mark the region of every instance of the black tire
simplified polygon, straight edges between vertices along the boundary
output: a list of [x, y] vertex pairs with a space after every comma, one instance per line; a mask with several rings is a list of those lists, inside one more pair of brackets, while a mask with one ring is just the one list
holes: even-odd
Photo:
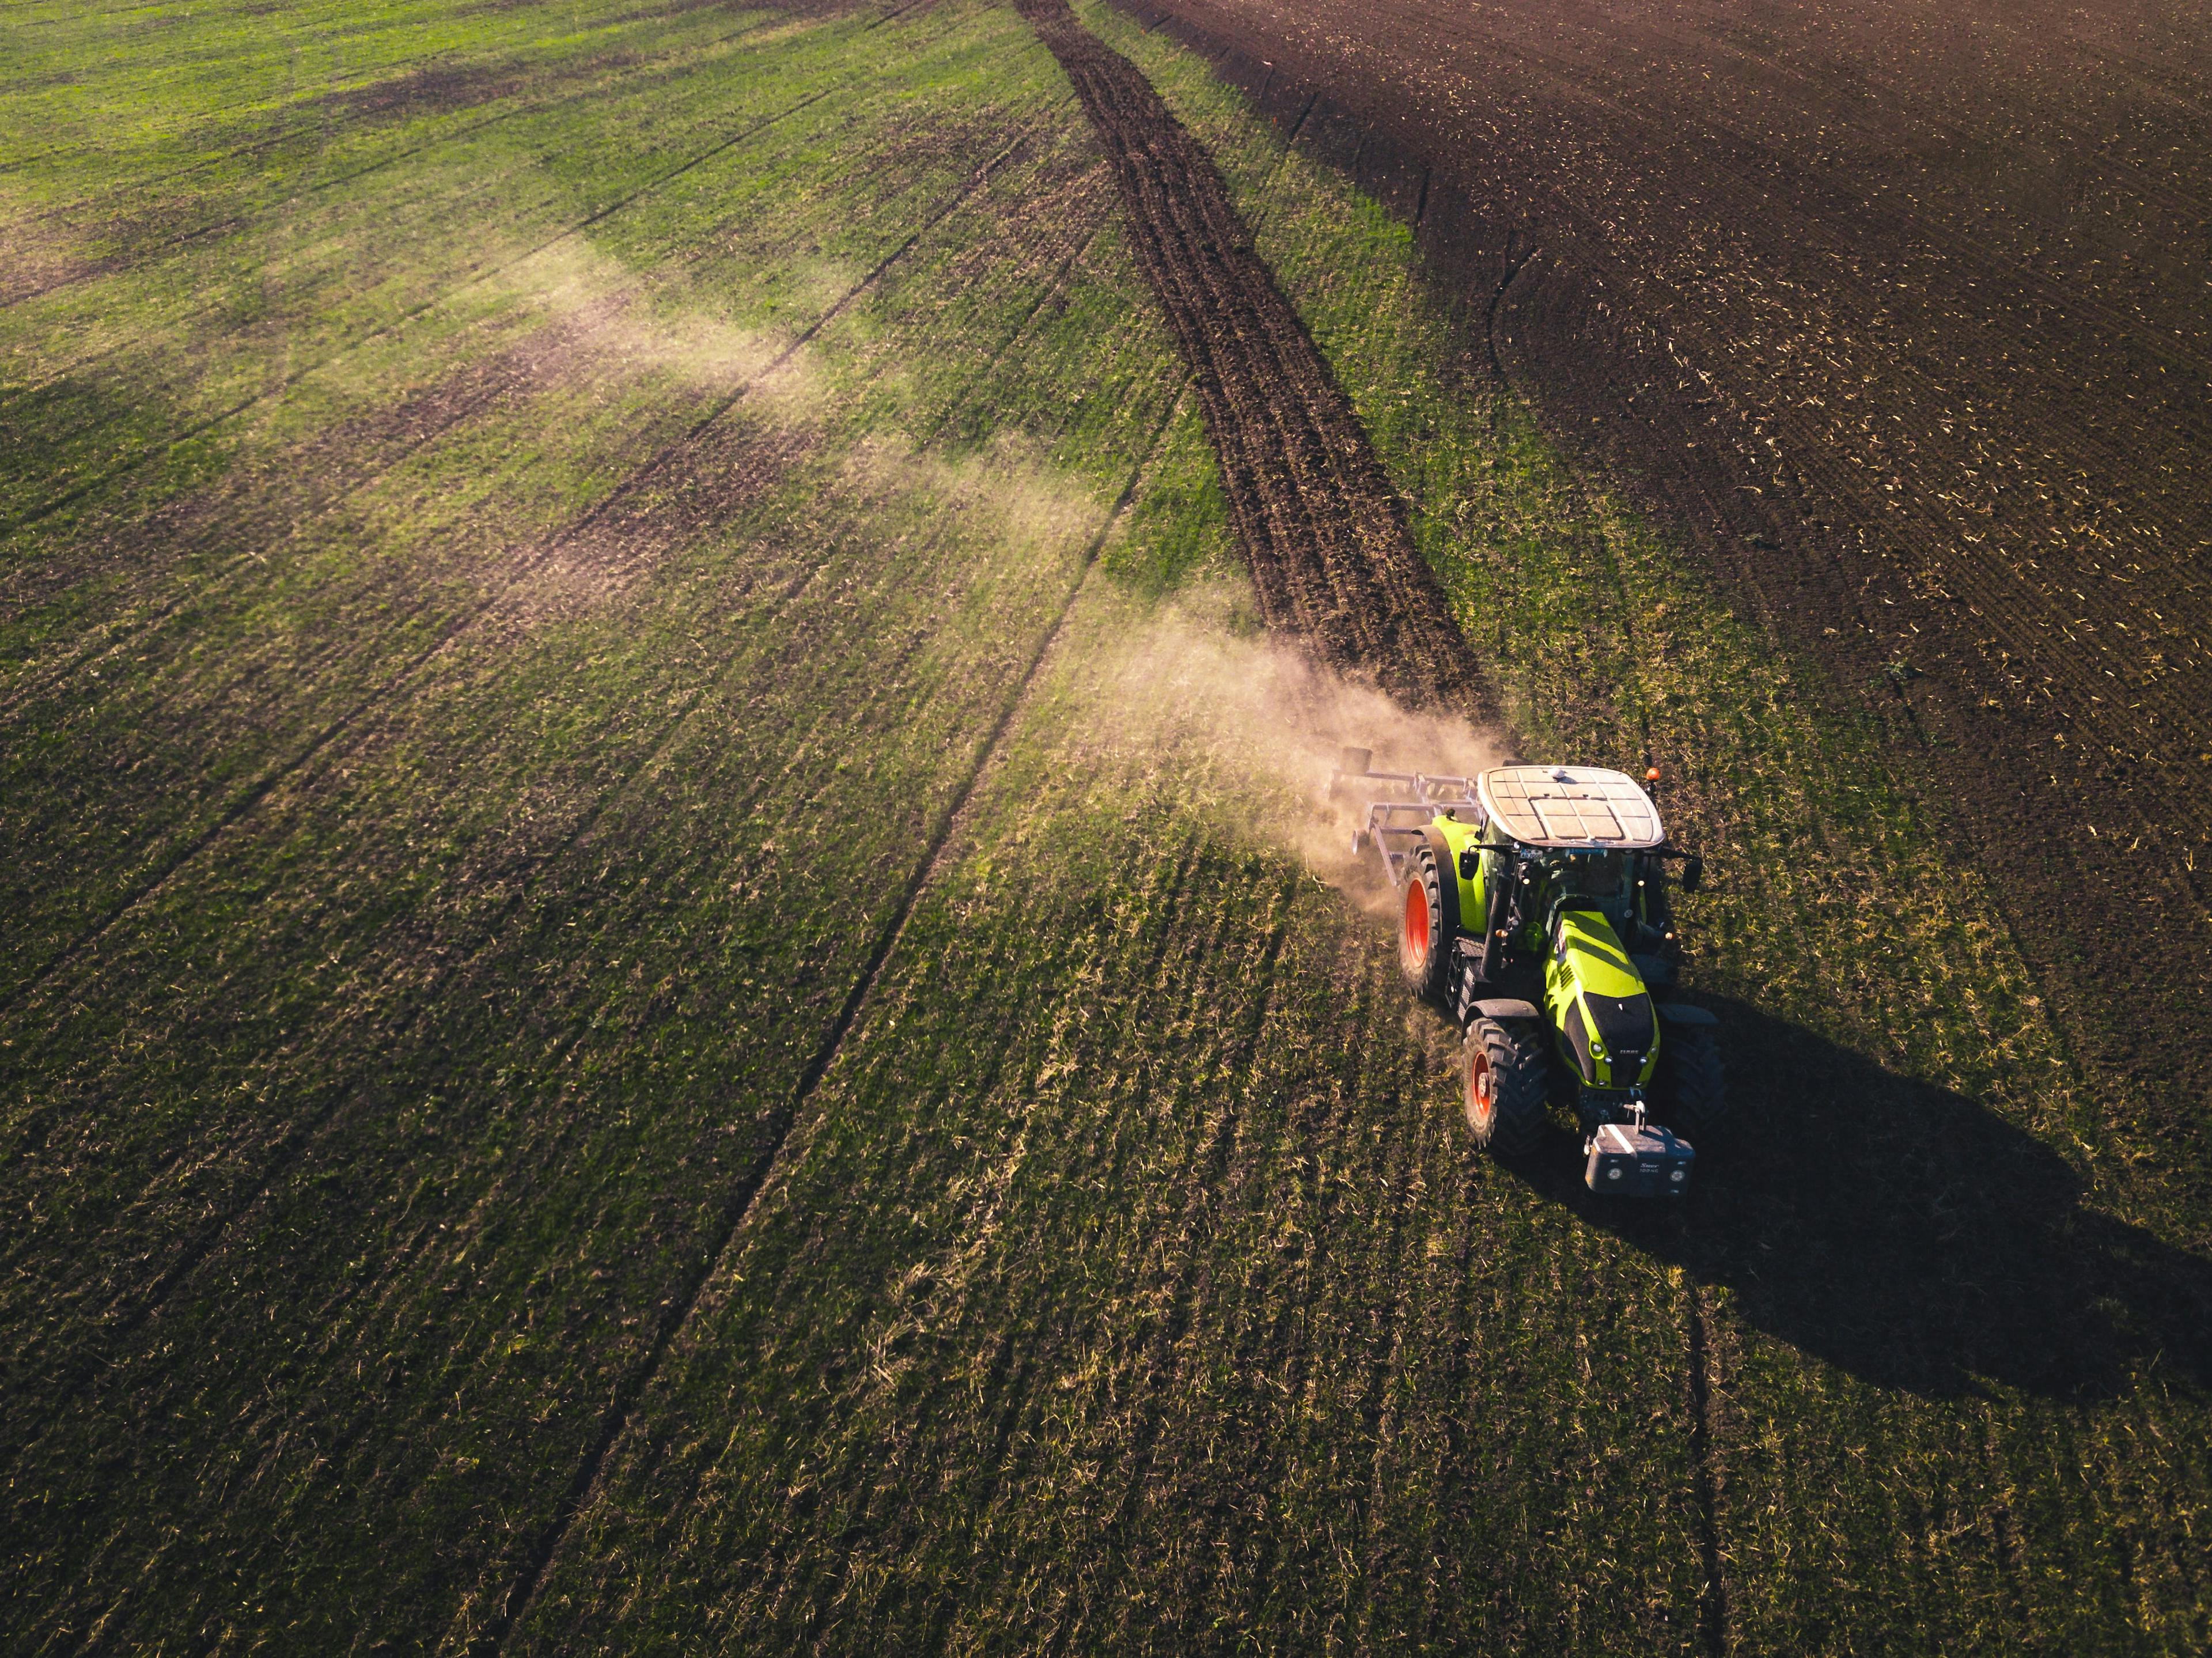
[[1666, 1125], [1694, 1145], [1723, 1129], [1729, 1114], [1721, 1054], [1716, 1031], [1710, 1025], [1669, 1026], [1662, 1031], [1661, 1103]]
[[1434, 852], [1424, 844], [1407, 854], [1407, 878], [1400, 896], [1399, 958], [1404, 981], [1414, 997], [1440, 1005], [1446, 1000], [1455, 940]]
[[1532, 1024], [1511, 1024], [1480, 1017], [1468, 1028], [1462, 1049], [1463, 1103], [1474, 1145], [1504, 1155], [1516, 1155], [1532, 1150], [1542, 1130], [1547, 1097], [1547, 1060], [1541, 1029]]

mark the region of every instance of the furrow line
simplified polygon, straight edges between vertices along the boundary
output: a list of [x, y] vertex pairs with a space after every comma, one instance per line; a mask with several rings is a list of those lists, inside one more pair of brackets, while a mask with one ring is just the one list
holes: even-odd
[[[607, 294], [574, 319], [548, 326], [483, 362], [468, 365], [457, 379], [488, 381], [472, 391], [465, 404], [447, 412], [435, 428], [350, 484], [316, 475], [309, 506], [283, 514], [289, 536], [296, 536], [301, 525], [319, 521], [462, 418], [532, 382], [540, 372], [538, 360], [563, 348], [570, 334], [587, 334], [592, 319], [619, 314], [632, 301], [649, 294], [653, 282], [641, 274]], [[119, 629], [25, 681], [0, 699], [0, 719], [10, 718], [46, 685], [64, 677], [91, 659], [106, 659], [126, 643], [149, 635], [197, 597], [220, 592], [228, 582], [261, 560], [250, 551], [229, 561], [135, 623]], [[655, 272], [680, 270], [706, 256], [715, 238], [738, 219], [735, 214], [720, 217], [678, 246]], [[198, 531], [194, 540], [165, 543], [166, 565], [216, 538], [234, 539], [238, 525], [218, 521]], [[0, 609], [0, 616], [29, 609], [33, 600], [10, 598]], [[299, 465], [307, 457], [296, 449], [284, 454], [289, 470], [315, 473], [317, 469]], [[434, 399], [441, 388], [434, 386], [422, 397], [407, 400], [395, 414]], [[65, 574], [55, 579], [58, 592], [76, 579]], [[311, 452], [322, 440], [304, 446]]]
[[[167, 173], [151, 174], [139, 184], [141, 189], [168, 185], [198, 173], [268, 149], [294, 136], [291, 129], [283, 129], [214, 153]], [[17, 226], [30, 226], [77, 209], [93, 209], [124, 193], [117, 189], [106, 195], [57, 203], [15, 222]], [[393, 60], [386, 68], [397, 71], [453, 55], [449, 47]], [[74, 149], [82, 151], [83, 145], [59, 144], [20, 163], [0, 166], [0, 173], [15, 171]], [[248, 107], [257, 100], [249, 98], [234, 104], [218, 106], [204, 112], [210, 121], [237, 108]], [[396, 74], [360, 82], [344, 90], [356, 90], [376, 84], [378, 80], [404, 78]]]
[[[693, 47], [682, 48], [633, 67], [635, 75], [611, 76], [604, 83], [538, 100], [428, 141], [350, 173], [307, 186], [242, 220], [249, 226], [307, 197], [367, 176], [411, 156], [460, 139], [515, 116], [557, 109], [572, 118], [579, 108], [605, 99], [643, 94], [634, 82], [660, 77], [663, 86], [672, 85], [702, 70], [705, 65], [668, 67], [670, 61], [727, 44], [765, 25], [757, 24]], [[489, 177], [471, 181], [477, 195], [495, 194], [506, 181], [566, 157], [592, 140], [585, 139], [537, 151]], [[126, 337], [56, 367], [45, 367], [40, 381], [17, 388], [16, 396], [33, 395], [129, 349], [137, 340]], [[199, 304], [179, 316], [170, 326], [179, 329], [222, 310], [220, 301]], [[56, 444], [97, 429], [102, 422], [94, 420], [56, 435]], [[112, 261], [103, 261], [68, 282], [107, 274], [117, 268]], [[230, 338], [248, 325], [240, 324], [213, 337], [218, 339]], [[549, 199], [533, 203], [527, 212], [549, 204]], [[58, 282], [40, 292], [52, 292], [67, 283]], [[0, 310], [20, 301], [0, 301]], [[266, 270], [268, 260], [249, 269]]]
[[[700, 42], [676, 47], [636, 63], [618, 65], [601, 85], [576, 93], [520, 103], [514, 107], [391, 153], [354, 171], [310, 185], [265, 209], [263, 216], [301, 197], [362, 178], [415, 155], [458, 140], [515, 117], [613, 92], [616, 83], [647, 76], [682, 58], [706, 52], [778, 21], [765, 16], [730, 33]], [[279, 144], [295, 134], [288, 128], [112, 191], [106, 196], [58, 203], [15, 222], [26, 226], [70, 211], [97, 210], [130, 189], [149, 190]], [[400, 70], [453, 55], [449, 48], [396, 60], [386, 70]], [[409, 77], [388, 72], [334, 92], [338, 97]], [[0, 173], [17, 169], [0, 167]], [[68, 147], [58, 146], [49, 155]]]
[[1710, 1314], [1703, 1288], [1693, 1284], [1689, 1289], [1686, 1325], [1689, 1341], [1688, 1393], [1692, 1408], [1691, 1448], [1703, 1580], [1699, 1604], [1699, 1633], [1706, 1658], [1724, 1658], [1730, 1649], [1729, 1613], [1723, 1554], [1719, 1473], [1714, 1441], [1712, 1346]]
[[[1093, 246], [1108, 221], [1108, 215], [1103, 212], [1056, 267], [1050, 280], [1042, 287], [1035, 299], [990, 352], [974, 380], [980, 388], [997, 369], [1007, 352], [1014, 347], [1044, 307], [1066, 294], [1069, 274]], [[925, 442], [936, 442], [950, 429], [962, 406], [957, 401], [949, 407], [927, 434]], [[1085, 191], [1093, 173], [1086, 172], [1075, 181], [1071, 195]]]
[[[337, 513], [449, 432], [538, 380], [545, 359], [568, 345], [578, 325], [556, 324], [463, 375], [434, 383], [422, 397], [406, 399], [375, 424], [407, 434], [396, 448], [375, 456], [374, 434], [362, 447], [366, 466], [349, 465], [354, 456], [342, 452], [332, 469], [303, 466], [308, 494], [294, 502], [275, 496], [289, 541]], [[0, 723], [9, 722], [41, 695], [51, 695], [88, 662], [109, 660], [129, 644], [144, 642], [195, 600], [215, 596], [247, 568], [267, 562], [258, 550], [248, 548], [135, 620], [104, 623], [70, 653], [28, 670], [0, 701]], [[253, 521], [224, 518], [213, 509], [222, 499], [217, 495], [184, 504], [199, 508], [204, 517], [164, 537], [165, 569], [222, 543], [234, 544]], [[0, 619], [21, 616], [95, 573], [82, 568], [62, 572], [48, 593], [16, 592], [0, 604]], [[580, 330], [586, 332], [593, 315], [612, 313], [633, 289], [623, 289], [580, 315]], [[295, 464], [316, 460], [319, 440], [289, 452], [287, 461]], [[408, 431], [410, 415], [423, 406], [435, 410], [433, 417]], [[252, 489], [256, 501], [269, 502], [273, 492], [258, 478]], [[449, 401], [441, 400], [448, 387], [471, 381]], [[342, 428], [323, 435], [344, 439], [356, 434]]]
[[686, 1283], [667, 1301], [644, 1360], [618, 1387], [597, 1436], [548, 1522], [533, 1541], [496, 1614], [465, 1648], [471, 1658], [495, 1658], [527, 1612], [564, 1538], [592, 1498], [610, 1455], [623, 1436], [659, 1370], [778, 1166], [789, 1135], [836, 1059], [902, 936], [919, 898], [942, 866], [955, 835], [969, 820], [970, 804], [1089, 580], [1105, 542], [1125, 513], [1170, 422], [1179, 400], [1171, 398], [1085, 550], [1077, 574], [1052, 623], [1006, 697], [965, 779], [949, 801], [835, 1018], [783, 1108], [766, 1126], [765, 1145], [750, 1171], [730, 1192], [720, 1225]]
[[[1170, 1375], [1170, 1363], [1191, 1327], [1200, 1252], [1213, 1236], [1213, 1209], [1230, 1169], [1242, 1121], [1236, 1088], [1224, 1087], [1219, 1112], [1206, 1132], [1188, 1187], [1182, 1220], [1180, 1259], [1175, 1263], [1165, 1314], [1148, 1345], [1147, 1374], [1160, 1376]], [[1274, 1005], [1276, 971], [1287, 938], [1297, 878], [1284, 883], [1275, 895], [1267, 935], [1250, 976], [1255, 986], [1250, 1018], [1231, 1044], [1224, 1069], [1250, 1085], [1259, 1039]], [[1165, 1424], [1157, 1398], [1130, 1455], [1127, 1478], [1098, 1552], [1102, 1558], [1118, 1562], [1126, 1558], [1127, 1535], [1144, 1503]]]

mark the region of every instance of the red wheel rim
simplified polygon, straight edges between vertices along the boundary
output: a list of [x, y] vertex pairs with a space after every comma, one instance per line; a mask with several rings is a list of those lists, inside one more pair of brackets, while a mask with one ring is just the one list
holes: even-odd
[[1486, 1053], [1479, 1051], [1474, 1057], [1470, 1068], [1468, 1090], [1468, 1101], [1470, 1117], [1478, 1127], [1487, 1125], [1494, 1108], [1494, 1077]]
[[1425, 888], [1418, 878], [1408, 882], [1404, 917], [1404, 930], [1409, 957], [1417, 966], [1425, 963], [1431, 944], [1429, 908]]

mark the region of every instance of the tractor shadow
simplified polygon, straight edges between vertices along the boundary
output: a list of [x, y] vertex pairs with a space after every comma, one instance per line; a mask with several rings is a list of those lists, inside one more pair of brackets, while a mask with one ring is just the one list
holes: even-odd
[[1933, 1397], [1979, 1394], [1985, 1380], [2069, 1402], [2117, 1398], [2152, 1366], [2199, 1390], [2212, 1387], [2212, 1261], [2165, 1243], [2148, 1231], [2081, 1206], [2081, 1179], [2056, 1152], [1961, 1095], [1896, 1075], [1812, 1032], [1725, 999], [1708, 999], [1722, 1020], [1735, 1117], [1710, 1152], [1701, 1146], [1696, 1188], [1679, 1206], [1601, 1199], [1582, 1185], [1579, 1144], [1561, 1124], [1511, 1174], [1589, 1224], [1735, 1293], [1740, 1315], [1753, 1326], [1871, 1382]]

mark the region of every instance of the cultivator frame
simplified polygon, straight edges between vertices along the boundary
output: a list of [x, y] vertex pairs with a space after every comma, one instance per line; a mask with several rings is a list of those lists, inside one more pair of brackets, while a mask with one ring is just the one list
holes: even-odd
[[1479, 824], [1485, 821], [1485, 812], [1475, 795], [1472, 776], [1441, 774], [1382, 772], [1369, 769], [1371, 750], [1346, 748], [1330, 780], [1329, 791], [1333, 799], [1346, 785], [1382, 786], [1403, 791], [1406, 799], [1370, 800], [1366, 822], [1353, 831], [1352, 851], [1355, 859], [1371, 846], [1382, 858], [1385, 874], [1395, 889], [1404, 884], [1404, 860], [1437, 816], [1465, 813], [1467, 822]]

